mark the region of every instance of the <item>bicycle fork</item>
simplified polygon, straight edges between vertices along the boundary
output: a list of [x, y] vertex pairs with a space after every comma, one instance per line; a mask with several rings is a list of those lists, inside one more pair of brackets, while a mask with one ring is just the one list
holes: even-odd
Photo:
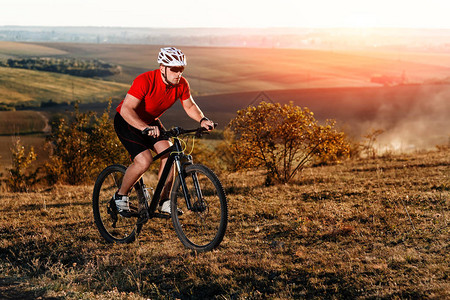
[[180, 160], [179, 159], [175, 159], [175, 163], [177, 168], [178, 174], [182, 188], [183, 193], [185, 197], [187, 209], [190, 210], [192, 209], [190, 194], [186, 184], [185, 178], [186, 174], [185, 173]]
[[191, 175], [193, 182], [195, 193], [194, 198], [196, 195], [197, 199], [192, 205], [191, 199], [191, 195], [187, 186], [185, 179], [187, 175], [184, 171], [184, 165], [193, 163], [189, 162], [182, 165], [180, 160], [175, 160], [181, 184], [183, 192], [186, 202], [187, 209], [196, 212], [203, 212], [206, 208], [204, 201], [203, 196], [198, 179], [197, 173], [193, 172]]
[[193, 211], [196, 212], [203, 212], [205, 211], [207, 207], [205, 202], [203, 196], [198, 179], [197, 173], [195, 171], [193, 174], [192, 172], [192, 177], [196, 193], [197, 199], [193, 206]]

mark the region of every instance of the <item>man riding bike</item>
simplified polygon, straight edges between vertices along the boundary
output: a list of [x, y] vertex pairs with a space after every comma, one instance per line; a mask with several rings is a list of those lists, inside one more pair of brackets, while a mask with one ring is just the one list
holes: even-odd
[[[160, 132], [164, 128], [159, 117], [179, 99], [188, 116], [199, 123], [203, 127], [211, 131], [215, 123], [206, 118], [191, 96], [189, 84], [182, 74], [186, 65], [186, 57], [180, 50], [173, 47], [160, 48], [157, 61], [160, 65], [159, 69], [144, 73], [136, 77], [124, 99], [117, 107], [114, 122], [114, 127], [118, 137], [131, 156], [132, 163], [127, 169], [120, 188], [113, 196], [118, 211], [122, 216], [127, 217], [131, 215], [128, 193], [134, 185], [149, 167], [153, 160], [151, 149], [159, 154], [171, 146], [171, 142], [166, 138], [160, 136]], [[173, 171], [172, 171], [161, 194], [161, 199], [159, 207], [160, 212], [171, 214], [169, 196], [173, 181]], [[158, 175], [160, 178], [168, 156], [162, 158]]]

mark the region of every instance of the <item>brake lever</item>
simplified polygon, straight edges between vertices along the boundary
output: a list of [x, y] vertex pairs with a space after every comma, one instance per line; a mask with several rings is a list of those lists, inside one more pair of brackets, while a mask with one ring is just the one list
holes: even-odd
[[209, 125], [207, 130], [206, 128], [201, 127], [196, 131], [195, 135], [198, 139], [199, 138], [204, 134], [209, 134], [209, 133], [208, 128], [209, 130], [211, 130], [217, 127], [218, 123], [214, 123], [214, 127], [210, 126]]

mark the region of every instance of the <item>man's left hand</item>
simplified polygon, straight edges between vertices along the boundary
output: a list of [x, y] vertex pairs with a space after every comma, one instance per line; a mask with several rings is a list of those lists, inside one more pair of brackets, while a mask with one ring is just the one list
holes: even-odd
[[209, 131], [213, 130], [214, 128], [214, 123], [213, 121], [206, 118], [202, 119], [202, 120], [200, 124], [201, 126]]

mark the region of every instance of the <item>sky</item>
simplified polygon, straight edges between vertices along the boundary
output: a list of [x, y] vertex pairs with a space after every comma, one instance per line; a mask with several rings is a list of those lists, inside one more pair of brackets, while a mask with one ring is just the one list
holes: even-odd
[[301, 0], [269, 0], [265, 1], [245, 0], [172, 0], [164, 1], [142, 0], [0, 0], [0, 26], [10, 25], [21, 26], [83, 26], [128, 27], [191, 28], [213, 27], [226, 28], [278, 28], [282, 27], [303, 28], [330, 28], [337, 27], [356, 28], [379, 27], [402, 28], [441, 28], [450, 29], [450, 19], [448, 15], [450, 8], [450, 1], [446, 0]]

